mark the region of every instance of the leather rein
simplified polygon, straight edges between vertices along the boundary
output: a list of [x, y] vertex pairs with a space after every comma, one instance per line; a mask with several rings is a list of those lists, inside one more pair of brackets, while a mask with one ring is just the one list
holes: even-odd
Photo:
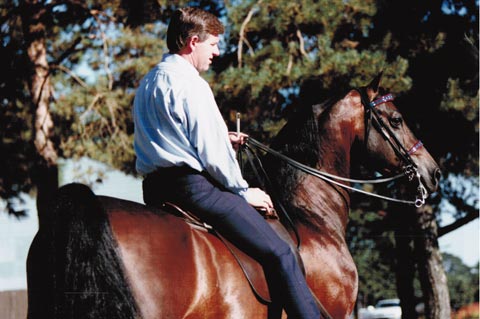
[[[371, 123], [390, 145], [402, 162], [402, 173], [392, 177], [367, 180], [361, 180], [342, 177], [327, 173], [303, 164], [263, 144], [251, 137], [248, 138], [247, 142], [241, 150], [246, 150], [247, 157], [257, 177], [260, 181], [259, 173], [255, 166], [251, 157], [253, 155], [261, 171], [268, 183], [272, 186], [260, 160], [253, 149], [257, 149], [270, 154], [286, 162], [290, 165], [306, 173], [346, 189], [374, 197], [390, 201], [413, 205], [417, 207], [423, 206], [428, 195], [426, 189], [421, 181], [421, 177], [416, 165], [410, 156], [423, 146], [422, 141], [417, 141], [408, 151], [401, 143], [389, 127], [385, 124], [375, 106], [394, 100], [393, 94], [388, 94], [380, 97], [370, 102], [365, 90], [359, 89], [355, 89], [360, 93], [362, 105], [365, 107], [365, 145], [367, 142]], [[418, 183], [416, 199], [414, 201], [398, 199], [369, 192], [343, 184], [339, 181], [358, 183], [386, 183], [404, 176], [408, 177], [408, 182], [416, 179]], [[299, 243], [299, 237], [296, 233], [297, 239]], [[285, 215], [289, 219], [288, 214]], [[268, 188], [273, 190], [273, 187]]]

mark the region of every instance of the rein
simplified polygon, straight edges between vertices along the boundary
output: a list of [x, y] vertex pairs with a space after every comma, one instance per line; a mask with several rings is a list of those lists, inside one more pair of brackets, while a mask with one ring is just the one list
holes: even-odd
[[[346, 189], [389, 201], [413, 205], [417, 207], [423, 206], [428, 195], [426, 189], [422, 183], [421, 178], [416, 165], [410, 156], [423, 146], [422, 142], [418, 141], [407, 151], [390, 129], [382, 120], [375, 106], [394, 100], [393, 94], [388, 94], [370, 102], [364, 90], [356, 89], [360, 93], [362, 104], [365, 109], [365, 143], [367, 143], [369, 130], [372, 119], [375, 119], [374, 126], [382, 135], [384, 139], [388, 141], [394, 151], [402, 160], [404, 164], [402, 167], [403, 173], [390, 177], [377, 179], [365, 180], [354, 179], [342, 177], [327, 173], [303, 164], [269, 147], [250, 137], [248, 139], [245, 145], [248, 148], [255, 148], [272, 155], [284, 161], [290, 165], [306, 173]], [[415, 178], [418, 180], [417, 195], [415, 201], [403, 200], [369, 192], [346, 185], [338, 181], [357, 183], [386, 183], [397, 179], [406, 176], [410, 182]], [[256, 156], [257, 161], [262, 169], [262, 172], [268, 181], [268, 177], [261, 164], [260, 159]], [[254, 168], [255, 173], [260, 182], [258, 171]], [[253, 162], [249, 159], [251, 165], [254, 167]]]
[[250, 137], [249, 136], [247, 144], [281, 159], [290, 165], [306, 173], [346, 189], [361, 193], [366, 195], [390, 201], [408, 204], [413, 204], [417, 205], [417, 201], [410, 201], [393, 198], [369, 192], [346, 185], [337, 181], [337, 180], [346, 181], [352, 181], [358, 183], [384, 183], [403, 177], [404, 174], [400, 174], [389, 178], [370, 180], [362, 180], [350, 179], [330, 174], [311, 167], [294, 160], [275, 150], [274, 150], [267, 146]]
[[[296, 227], [289, 214], [283, 205], [281, 200], [277, 193], [273, 184], [265, 170], [261, 161], [257, 153], [253, 150], [248, 141], [252, 141], [253, 139], [249, 137], [247, 143], [240, 148], [246, 155], [250, 165], [258, 181], [261, 185], [263, 189], [267, 189], [274, 203], [274, 206], [280, 210], [282, 214], [287, 220], [290, 226], [294, 233], [297, 245], [297, 249], [300, 249], [301, 243], [300, 236]], [[260, 172], [256, 167], [254, 161], [256, 161], [261, 172], [264, 177], [265, 181], [269, 184], [267, 188], [260, 175]], [[255, 142], [259, 143], [258, 141], [254, 140]]]

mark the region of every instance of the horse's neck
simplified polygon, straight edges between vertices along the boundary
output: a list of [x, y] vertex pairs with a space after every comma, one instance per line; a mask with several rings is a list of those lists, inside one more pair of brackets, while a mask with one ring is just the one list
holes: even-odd
[[347, 96], [332, 107], [327, 114], [321, 117], [318, 124], [319, 128], [319, 152], [317, 168], [334, 175], [345, 177], [350, 177], [351, 152], [352, 146], [358, 129], [356, 126], [358, 122], [356, 118], [358, 117]]
[[342, 189], [337, 186], [333, 186], [327, 182], [320, 180], [316, 177], [311, 176], [307, 176], [296, 186], [294, 198], [291, 203], [292, 207], [302, 211], [301, 214], [303, 218], [298, 220], [299, 223], [305, 225], [306, 227], [314, 230], [320, 234], [334, 234], [344, 236], [348, 220], [348, 216], [350, 200], [348, 192]]
[[[308, 219], [306, 220], [310, 228], [316, 228], [321, 233], [327, 231], [332, 234], [344, 236], [348, 219], [350, 200], [349, 192], [345, 188], [312, 176], [306, 176], [299, 180], [292, 203], [296, 207], [301, 208]], [[350, 178], [351, 151], [357, 130], [354, 111], [346, 98], [336, 104], [329, 112], [328, 116], [322, 117], [319, 123], [319, 154], [316, 168], [327, 173], [344, 177]]]

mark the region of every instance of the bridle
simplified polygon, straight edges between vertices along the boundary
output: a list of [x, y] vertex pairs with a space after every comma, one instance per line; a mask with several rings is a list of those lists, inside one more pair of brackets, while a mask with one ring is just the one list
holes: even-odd
[[[418, 207], [424, 206], [425, 200], [428, 196], [428, 192], [421, 181], [421, 177], [417, 167], [411, 156], [423, 146], [422, 141], [417, 141], [411, 148], [407, 150], [391, 130], [384, 122], [375, 106], [395, 100], [391, 93], [370, 101], [365, 89], [356, 89], [360, 94], [361, 98], [361, 102], [365, 110], [365, 144], [367, 143], [370, 129], [371, 122], [375, 128], [389, 144], [400, 159], [402, 163], [402, 173], [392, 177], [368, 180], [361, 180], [342, 177], [327, 173], [313, 168], [296, 161], [285, 155], [259, 142], [251, 137], [249, 137], [243, 149], [247, 151], [247, 156], [253, 168], [254, 166], [251, 157], [253, 153], [257, 159], [257, 163], [261, 166], [261, 162], [253, 149], [254, 148], [270, 154], [286, 162], [290, 165], [304, 172], [346, 189], [382, 199], [402, 203], [414, 205]], [[385, 196], [369, 192], [343, 184], [340, 181], [356, 183], [385, 183], [402, 177], [406, 176], [410, 182], [416, 179], [418, 183], [416, 199], [414, 201], [404, 200]], [[263, 174], [268, 179], [262, 166]], [[258, 172], [254, 169], [258, 179], [259, 177]]]
[[[408, 151], [398, 139], [391, 129], [382, 119], [378, 111], [375, 107], [377, 106], [394, 100], [394, 96], [391, 94], [387, 94], [379, 97], [370, 102], [365, 89], [356, 89], [359, 93], [361, 98], [361, 102], [365, 110], [365, 144], [367, 144], [371, 123], [390, 145], [395, 153], [400, 159], [402, 163], [402, 170], [404, 175], [411, 181], [416, 178], [418, 182], [416, 200], [412, 203], [417, 207], [423, 206], [428, 195], [426, 189], [421, 181], [420, 173], [416, 164], [410, 156], [423, 147], [423, 143], [419, 139]], [[405, 201], [409, 203], [413, 202]]]

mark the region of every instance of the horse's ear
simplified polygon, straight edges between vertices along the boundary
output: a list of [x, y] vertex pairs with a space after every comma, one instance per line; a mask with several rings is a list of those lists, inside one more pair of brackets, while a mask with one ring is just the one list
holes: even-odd
[[367, 87], [367, 93], [369, 97], [370, 101], [371, 100], [376, 96], [379, 89], [379, 85], [383, 74], [383, 71], [381, 71], [371, 82]]

